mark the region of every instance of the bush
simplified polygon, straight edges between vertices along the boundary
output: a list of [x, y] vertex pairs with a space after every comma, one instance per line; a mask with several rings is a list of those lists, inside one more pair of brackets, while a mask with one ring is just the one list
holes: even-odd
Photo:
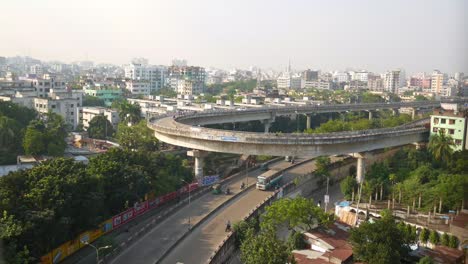
[[458, 238], [456, 236], [452, 235], [453, 236], [450, 236], [449, 240], [449, 244], [448, 246], [452, 248], [457, 248], [458, 246], [458, 242], [459, 244]]
[[288, 238], [288, 246], [291, 251], [294, 250], [298, 250], [305, 249], [306, 247], [306, 243], [302, 234], [303, 233], [297, 232], [293, 230], [290, 234]]
[[439, 235], [437, 231], [433, 230], [431, 230], [429, 237], [429, 243], [430, 241], [433, 245], [437, 245], [439, 242]]

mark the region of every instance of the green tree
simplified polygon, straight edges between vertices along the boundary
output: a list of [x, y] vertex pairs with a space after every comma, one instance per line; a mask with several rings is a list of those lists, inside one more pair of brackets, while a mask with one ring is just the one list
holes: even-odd
[[355, 177], [351, 176], [347, 176], [340, 184], [340, 186], [341, 190], [345, 197], [345, 199], [350, 200], [352, 196], [353, 191], [355, 191], [356, 190], [358, 185], [356, 180]]
[[142, 119], [141, 114], [141, 109], [139, 105], [137, 104], [132, 104], [125, 100], [118, 103], [117, 102], [117, 107], [119, 114], [120, 121], [123, 123], [131, 124], [132, 125], [138, 123]]
[[373, 223], [366, 222], [361, 224], [359, 227], [351, 230], [350, 239], [353, 249], [355, 260], [362, 261], [368, 263], [393, 263], [401, 263], [400, 259], [406, 255], [408, 251], [408, 241], [405, 240], [405, 236], [397, 226], [395, 220], [391, 214], [385, 211], [382, 215], [382, 219], [378, 220]]
[[315, 205], [312, 199], [307, 199], [302, 197], [298, 197], [293, 199], [286, 198], [276, 201], [271, 205], [266, 208], [266, 211], [263, 216], [261, 225], [263, 229], [275, 229], [280, 225], [286, 223], [289, 229], [292, 229], [296, 227], [301, 227], [307, 230], [310, 230], [318, 226], [322, 226], [326, 227], [333, 222], [333, 216], [325, 212], [319, 207]]
[[446, 233], [444, 233], [441, 238], [440, 241], [440, 243], [444, 246], [449, 246], [449, 239], [450, 239], [448, 234]]
[[448, 246], [452, 248], [457, 248], [458, 246], [458, 244], [459, 242], [457, 237], [453, 235], [451, 235], [449, 239], [449, 244]]
[[246, 233], [246, 237], [244, 242], [241, 246], [241, 259], [243, 263], [248, 264], [274, 264], [287, 263], [289, 255], [288, 249], [284, 242], [283, 242], [277, 238], [275, 232], [270, 230], [262, 232], [256, 235], [253, 229], [249, 229]]
[[253, 229], [256, 232], [258, 232], [258, 221], [254, 218], [253, 220], [247, 221], [242, 220], [238, 222], [233, 225], [233, 229], [236, 236], [236, 244], [237, 248], [239, 248], [246, 238], [247, 232], [249, 229]]
[[452, 148], [455, 144], [451, 136], [446, 134], [440, 130], [438, 134], [431, 135], [429, 142], [428, 148], [436, 160], [441, 160], [443, 161], [446, 166], [450, 160], [453, 150]]
[[23, 141], [23, 147], [27, 155], [37, 155], [46, 153], [46, 137], [40, 126], [30, 125], [26, 130], [26, 132]]
[[431, 230], [429, 237], [429, 242], [433, 244], [433, 245], [437, 245], [439, 242], [439, 235], [437, 231], [433, 230]]
[[154, 151], [158, 150], [159, 145], [158, 141], [154, 135], [154, 133], [151, 129], [147, 127], [147, 123], [144, 119], [137, 124], [132, 126], [127, 126], [126, 124], [122, 123], [119, 124], [118, 129], [116, 135], [118, 142], [124, 149], [132, 150], [147, 151]]
[[0, 115], [0, 164], [8, 164], [15, 163], [17, 155], [22, 151], [21, 145], [21, 141], [23, 136], [23, 132], [21, 127], [19, 123], [8, 117]]
[[428, 230], [429, 229], [423, 228], [420, 233], [419, 238], [421, 242], [426, 243], [428, 242], [430, 231]]
[[415, 101], [428, 101], [428, 100], [425, 96], [421, 95], [416, 95], [415, 97]]
[[97, 115], [89, 122], [89, 126], [88, 131], [87, 129], [90, 138], [101, 139], [105, 139], [112, 136], [114, 132], [113, 127], [110, 121], [103, 115]]
[[292, 230], [289, 235], [288, 240], [288, 247], [290, 251], [294, 250], [298, 250], [305, 249], [307, 245], [305, 241], [302, 233]]
[[434, 262], [432, 258], [428, 256], [424, 256], [426, 257], [421, 258], [418, 263], [419, 264], [434, 264]]

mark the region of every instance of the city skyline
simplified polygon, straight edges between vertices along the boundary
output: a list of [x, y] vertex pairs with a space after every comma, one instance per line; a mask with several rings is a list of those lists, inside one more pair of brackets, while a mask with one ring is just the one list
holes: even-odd
[[[106, 0], [93, 3], [87, 0], [76, 3], [65, 3], [55, 0], [45, 0], [40, 3], [27, 0], [3, 3], [8, 11], [0, 18], [0, 22], [17, 21], [15, 27], [6, 27], [2, 35], [10, 41], [0, 43], [0, 56], [26, 55], [48, 61], [57, 60], [66, 62], [86, 60], [120, 65], [128, 63], [134, 57], [144, 57], [149, 59], [150, 63], [168, 65], [173, 58], [186, 58], [190, 64], [227, 69], [253, 66], [283, 70], [290, 59], [295, 69], [315, 68], [325, 70], [366, 69], [377, 73], [396, 68], [405, 69], [408, 73], [427, 72], [438, 69], [444, 72], [468, 72], [468, 37], [464, 30], [468, 24], [462, 13], [468, 6], [465, 1], [455, 0], [442, 2], [436, 1], [375, 1], [334, 1], [324, 2], [295, 0], [287, 2], [258, 0], [252, 3], [241, 1], [222, 3], [210, 0], [181, 2], [177, 1], [165, 2], [140, 0], [127, 3]], [[30, 35], [33, 25], [39, 34]]]

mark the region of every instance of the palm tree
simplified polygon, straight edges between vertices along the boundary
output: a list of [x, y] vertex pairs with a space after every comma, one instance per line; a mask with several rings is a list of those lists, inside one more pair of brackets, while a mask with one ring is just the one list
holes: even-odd
[[455, 144], [451, 136], [446, 134], [441, 130], [439, 130], [439, 132], [440, 133], [431, 135], [429, 142], [428, 148], [436, 160], [440, 160], [444, 161], [445, 164], [447, 164], [453, 152], [453, 146], [455, 146]]

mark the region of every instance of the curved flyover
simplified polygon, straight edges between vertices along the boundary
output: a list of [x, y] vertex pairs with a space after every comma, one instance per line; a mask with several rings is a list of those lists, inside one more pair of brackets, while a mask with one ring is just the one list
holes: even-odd
[[[325, 134], [279, 133], [260, 133], [223, 130], [200, 127], [200, 125], [217, 123], [240, 122], [256, 120], [270, 120], [279, 115], [302, 114], [351, 111], [369, 111], [381, 109], [397, 109], [401, 107], [408, 107], [419, 108], [440, 106], [440, 101], [379, 104], [341, 105], [306, 106], [292, 107], [266, 107], [257, 109], [238, 111], [210, 111], [179, 116], [162, 116], [158, 118], [153, 118], [149, 123], [149, 127], [154, 130], [156, 138], [167, 143], [188, 148], [213, 152], [258, 155], [287, 156], [301, 156], [314, 157], [324, 155], [331, 155], [364, 152], [372, 150], [404, 145], [423, 141], [427, 139], [428, 127], [424, 125], [430, 121], [427, 119], [418, 121], [392, 128], [330, 133]], [[467, 102], [465, 100], [443, 102]]]

